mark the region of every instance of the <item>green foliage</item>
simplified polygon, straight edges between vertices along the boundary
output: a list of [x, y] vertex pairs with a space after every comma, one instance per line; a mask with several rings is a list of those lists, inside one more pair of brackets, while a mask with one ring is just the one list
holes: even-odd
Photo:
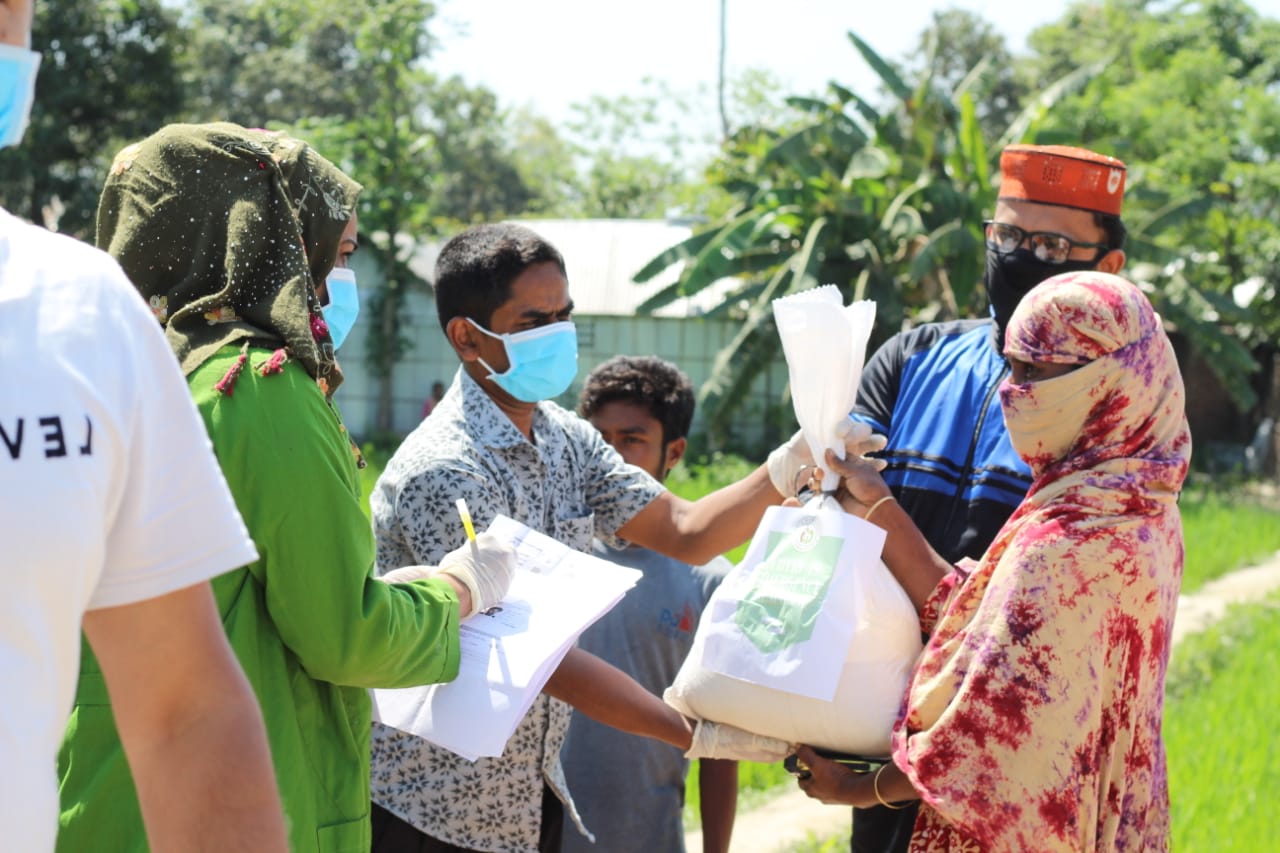
[[[754, 762], [739, 762], [738, 767], [739, 782], [737, 810], [741, 814], [765, 803], [790, 789], [794, 789], [795, 779], [783, 769], [781, 762], [766, 764]], [[698, 762], [691, 762], [690, 771], [686, 779], [685, 803], [683, 811], [683, 820], [686, 830], [699, 827], [701, 822], [699, 782], [700, 772]]]
[[721, 353], [716, 372], [700, 393], [713, 433], [726, 429], [752, 376], [779, 353], [768, 302], [816, 283], [835, 283], [848, 298], [873, 298], [879, 311], [872, 346], [905, 325], [978, 313], [983, 256], [979, 223], [992, 206], [998, 151], [1006, 144], [1023, 141], [1089, 146], [1121, 157], [1131, 166], [1125, 216], [1129, 228], [1130, 275], [1144, 285], [1160, 312], [1208, 362], [1242, 410], [1257, 402], [1247, 376], [1256, 369], [1254, 352], [1274, 348], [1280, 329], [1275, 270], [1280, 268], [1280, 166], [1275, 155], [1280, 147], [1280, 22], [1264, 19], [1240, 0], [1219, 0], [1157, 8], [1144, 0], [1074, 4], [1062, 18], [1032, 34], [1033, 56], [1014, 61], [990, 25], [961, 10], [937, 14], [908, 62], [895, 64], [851, 32], [851, 44], [880, 79], [884, 104], [871, 101], [833, 82], [826, 97], [788, 99], [805, 120], [784, 132], [761, 126], [740, 129], [708, 174], [738, 202], [709, 228], [650, 262], [636, 277], [642, 282], [679, 263], [680, 279], [641, 307], [647, 311], [733, 275], [741, 282], [716, 311], [743, 317], [742, 333]]
[[[743, 479], [758, 466], [741, 457], [724, 453], [714, 453], [695, 461], [688, 459], [672, 470], [665, 483], [666, 487], [675, 495], [691, 501]], [[724, 555], [732, 562], [736, 564], [746, 552], [747, 542]]]
[[[556, 127], [542, 117], [523, 112], [514, 116], [515, 156], [522, 181], [537, 189], [527, 208], [531, 215], [571, 218], [704, 218], [722, 215], [733, 201], [717, 183], [705, 180], [703, 172], [718, 148], [717, 131], [702, 105], [709, 99], [705, 87], [678, 89], [665, 82], [646, 77], [636, 93], [613, 97], [595, 96], [571, 106], [569, 118]], [[768, 115], [773, 123], [786, 122], [789, 112], [778, 108], [778, 84], [773, 76], [755, 69], [729, 81], [728, 103], [731, 114], [747, 119]]]
[[664, 485], [674, 494], [685, 499], [694, 500], [742, 479], [752, 472], [759, 465], [737, 456], [720, 453], [715, 454], [695, 460], [687, 459], [671, 471]]
[[[189, 88], [187, 111], [192, 121], [226, 120], [252, 127], [295, 123], [314, 117], [351, 116], [360, 110], [361, 87], [371, 82], [355, 41], [371, 2], [346, 3], [335, 0], [196, 0], [185, 7], [184, 27], [190, 34], [190, 48], [183, 58], [183, 76]], [[414, 51], [425, 54], [429, 44], [423, 34]], [[430, 4], [419, 4], [430, 14]]]
[[906, 76], [939, 88], [958, 101], [962, 94], [968, 94], [975, 106], [978, 123], [988, 147], [992, 147], [1017, 116], [1030, 93], [1028, 83], [1017, 75], [1014, 59], [1003, 38], [992, 24], [973, 12], [964, 9], [953, 8], [932, 12], [930, 25], [921, 33], [916, 51], [907, 59]]
[[1199, 635], [1190, 637], [1174, 650], [1167, 681], [1164, 734], [1169, 766], [1173, 849], [1193, 851], [1207, 850], [1245, 853], [1260, 849], [1260, 841], [1275, 831], [1268, 795], [1280, 782], [1280, 763], [1276, 762], [1275, 732], [1280, 725], [1280, 683], [1274, 676], [1280, 661], [1280, 621], [1276, 613], [1280, 598], [1272, 597], [1267, 602], [1231, 609], [1223, 621]]
[[150, 133], [177, 114], [182, 104], [182, 88], [174, 85], [177, 58], [186, 40], [172, 12], [159, 0], [47, 0], [36, 4], [32, 46], [43, 54], [31, 123], [22, 145], [0, 151], [0, 205], [18, 215], [91, 241], [98, 196], [112, 156], [125, 143]]
[[1182, 589], [1184, 593], [1194, 592], [1209, 581], [1243, 567], [1255, 564], [1280, 551], [1280, 504], [1260, 499], [1243, 483], [1231, 481], [1216, 486], [1207, 480], [1184, 491], [1179, 502], [1186, 548]]
[[[1080, 144], [1115, 154], [1131, 166], [1124, 216], [1131, 227], [1129, 274], [1146, 284], [1159, 311], [1190, 339], [1244, 411], [1256, 402], [1247, 375], [1256, 369], [1250, 348], [1280, 338], [1280, 313], [1275, 304], [1275, 271], [1280, 263], [1280, 225], [1276, 217], [1280, 170], [1274, 161], [1280, 149], [1280, 100], [1275, 96], [1280, 77], [1280, 22], [1262, 17], [1241, 0], [1220, 0], [1169, 7], [1131, 0], [1109, 0], [1103, 3], [1075, 5], [1061, 21], [1037, 30], [1030, 39], [1037, 55], [1026, 67], [1035, 74], [1050, 75], [1089, 59], [1111, 57], [1106, 73], [1044, 115], [1036, 133], [1036, 141]], [[1240, 307], [1231, 300], [1232, 288], [1252, 278], [1262, 282], [1252, 301]]]
[[847, 89], [832, 83], [826, 98], [793, 98], [788, 102], [806, 118], [785, 132], [765, 127], [743, 128], [731, 141], [713, 175], [739, 202], [722, 220], [657, 257], [635, 276], [645, 282], [677, 262], [682, 264], [678, 280], [640, 308], [648, 311], [732, 275], [742, 282], [726, 298], [718, 312], [739, 312], [744, 321], [739, 334], [719, 355], [711, 378], [699, 391], [713, 434], [726, 430], [736, 414], [748, 384], [779, 352], [770, 304], [773, 299], [820, 284], [835, 283], [848, 299], [871, 298], [878, 304], [873, 347], [907, 323], [956, 317], [973, 311], [983, 256], [980, 220], [993, 203], [992, 167], [974, 102], [966, 90], [954, 97], [926, 76], [911, 84], [897, 66], [851, 32], [848, 38], [895, 100], [883, 110]]

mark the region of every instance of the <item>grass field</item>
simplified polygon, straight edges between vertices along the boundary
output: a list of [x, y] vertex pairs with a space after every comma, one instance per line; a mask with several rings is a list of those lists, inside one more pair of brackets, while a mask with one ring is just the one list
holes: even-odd
[[1179, 504], [1183, 521], [1186, 552], [1182, 589], [1183, 593], [1194, 592], [1206, 582], [1236, 569], [1255, 564], [1280, 550], [1280, 506], [1276, 499], [1244, 484], [1230, 484], [1214, 488], [1196, 484], [1183, 491]]
[[1173, 849], [1190, 853], [1247, 853], [1274, 848], [1277, 823], [1271, 796], [1280, 784], [1276, 733], [1280, 726], [1280, 681], [1276, 677], [1280, 655], [1280, 596], [1264, 602], [1233, 608], [1225, 619], [1203, 633], [1190, 637], [1174, 651], [1167, 682], [1164, 736], [1169, 759], [1173, 828]]

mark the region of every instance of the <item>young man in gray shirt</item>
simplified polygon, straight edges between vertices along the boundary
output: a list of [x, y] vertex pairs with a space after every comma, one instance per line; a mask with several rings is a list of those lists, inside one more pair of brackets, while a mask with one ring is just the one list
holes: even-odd
[[[581, 715], [574, 715], [562, 753], [565, 774], [586, 827], [595, 835], [595, 844], [579, 833], [566, 833], [561, 853], [685, 851], [682, 817], [688, 761], [678, 749], [658, 741], [631, 736]], [[693, 566], [635, 544], [618, 549], [596, 540], [592, 550], [606, 560], [641, 570], [644, 576], [624, 600], [582, 635], [579, 646], [616, 666], [653, 693], [660, 694], [672, 682], [689, 651], [702, 610], [732, 564], [720, 556], [704, 566]], [[662, 482], [684, 455], [695, 406], [694, 391], [688, 377], [674, 365], [655, 357], [616, 356], [591, 371], [582, 390], [578, 411], [626, 461]], [[737, 763], [729, 760], [700, 759], [699, 789], [705, 853], [727, 852], [737, 803]]]

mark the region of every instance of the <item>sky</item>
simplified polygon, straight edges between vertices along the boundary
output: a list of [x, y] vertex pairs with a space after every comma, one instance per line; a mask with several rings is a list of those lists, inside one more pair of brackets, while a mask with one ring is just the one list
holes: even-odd
[[[596, 94], [609, 96], [638, 91], [643, 77], [668, 80], [676, 90], [690, 91], [701, 85], [713, 93], [718, 71], [719, 0], [440, 0], [435, 30], [442, 43], [430, 66], [439, 73], [454, 74], [494, 90], [505, 106], [527, 105], [551, 120], [569, 116], [569, 106]], [[997, 26], [1015, 54], [1023, 51], [1029, 31], [1060, 16], [1069, 5], [1065, 0], [727, 0], [727, 68], [730, 77], [750, 68], [766, 68], [779, 79], [787, 93], [819, 93], [831, 79], [871, 96], [877, 80], [845, 36], [851, 29], [886, 59], [901, 59], [914, 48], [933, 11], [959, 7], [974, 11]]]
[[[638, 91], [643, 77], [669, 80], [675, 90], [690, 91], [701, 85], [713, 93], [717, 74], [720, 0], [440, 0], [435, 30], [442, 42], [431, 67], [494, 90], [504, 106], [527, 105], [551, 120], [569, 116], [569, 106], [596, 94], [609, 96]], [[832, 78], [862, 94], [874, 95], [877, 80], [845, 36], [851, 29], [885, 58], [901, 60], [917, 43], [933, 12], [960, 7], [977, 13], [997, 27], [1014, 54], [1023, 52], [1030, 31], [1061, 16], [1070, 4], [1066, 0], [727, 0], [727, 68], [730, 78], [749, 68], [766, 68], [776, 75], [788, 94], [819, 93]], [[1280, 0], [1252, 0], [1250, 6], [1267, 17], [1280, 17]]]

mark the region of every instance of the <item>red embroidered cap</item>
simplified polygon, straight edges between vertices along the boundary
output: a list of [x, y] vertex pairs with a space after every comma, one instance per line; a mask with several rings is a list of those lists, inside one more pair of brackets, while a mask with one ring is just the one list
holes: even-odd
[[1117, 216], [1120, 214], [1127, 170], [1123, 161], [1085, 149], [1065, 146], [1010, 145], [1003, 150], [1000, 160], [1002, 179], [997, 198], [1004, 200], [1020, 200], [1057, 205]]

